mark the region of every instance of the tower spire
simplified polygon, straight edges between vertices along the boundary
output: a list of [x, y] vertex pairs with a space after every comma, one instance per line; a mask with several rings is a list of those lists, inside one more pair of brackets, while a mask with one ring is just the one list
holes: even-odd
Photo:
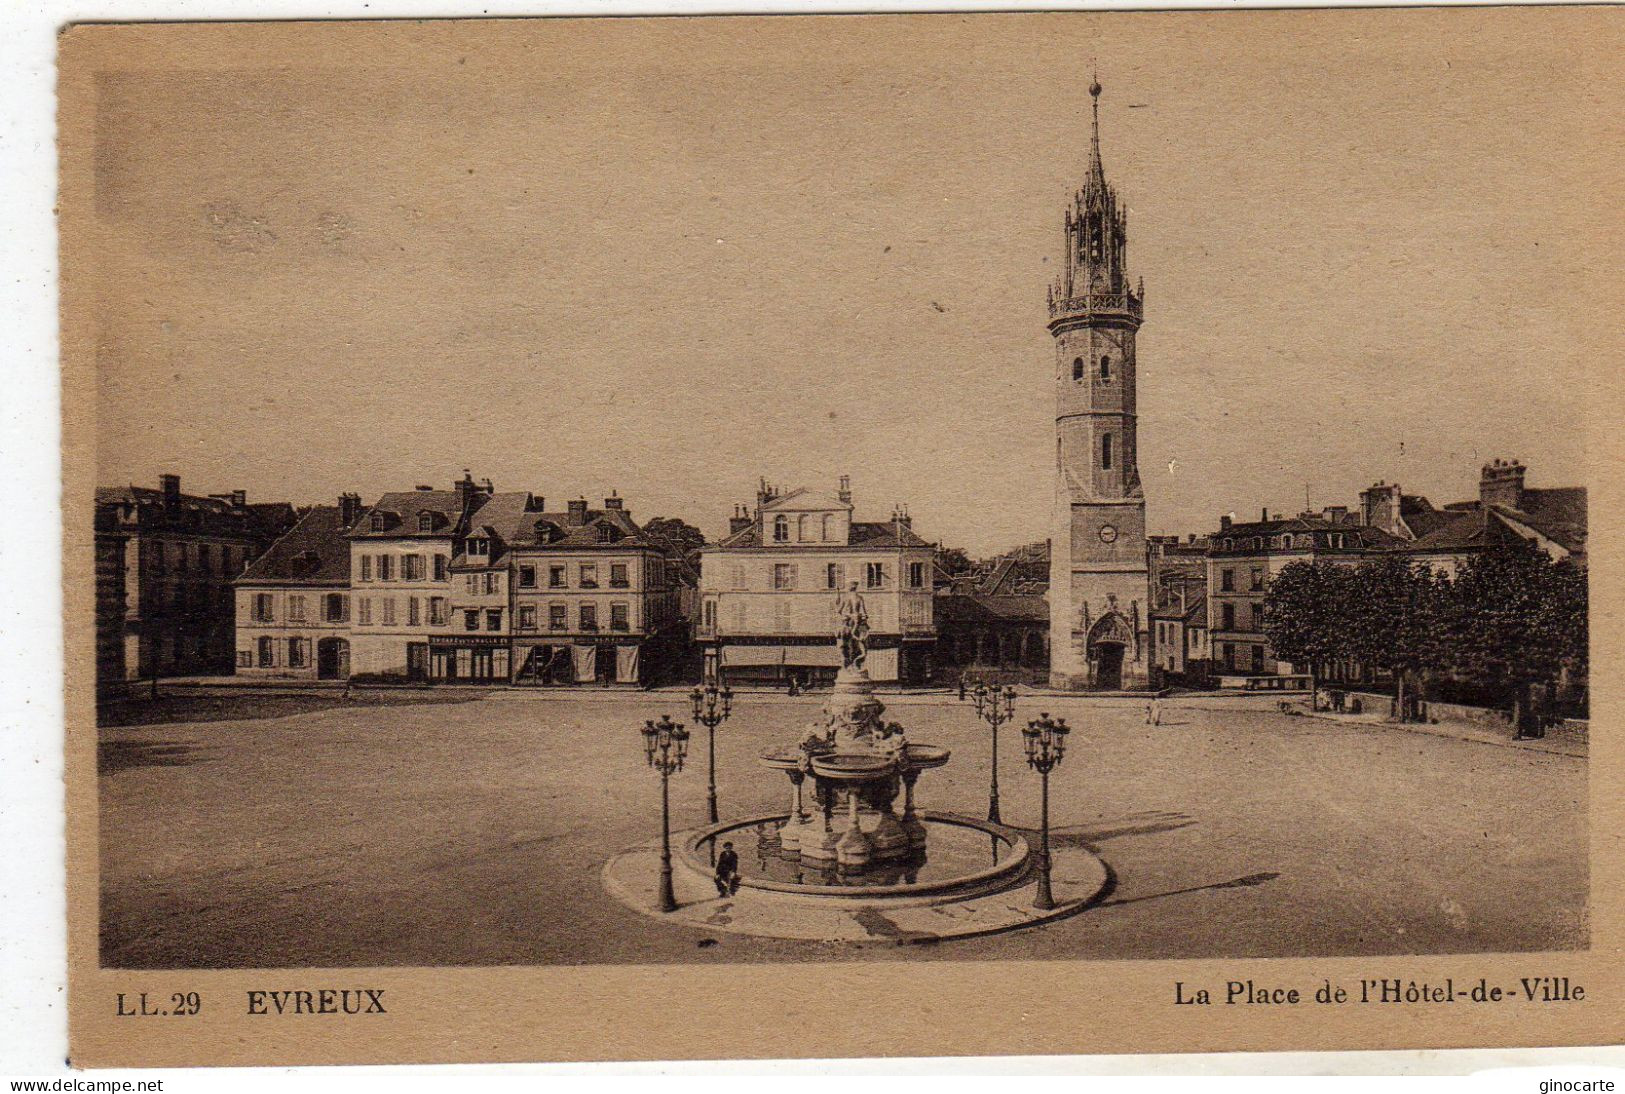
[[1092, 119], [1090, 177], [1092, 183], [1099, 188], [1104, 189], [1104, 175], [1100, 147], [1099, 110], [1099, 100], [1102, 88], [1096, 75], [1089, 88], [1092, 101]]

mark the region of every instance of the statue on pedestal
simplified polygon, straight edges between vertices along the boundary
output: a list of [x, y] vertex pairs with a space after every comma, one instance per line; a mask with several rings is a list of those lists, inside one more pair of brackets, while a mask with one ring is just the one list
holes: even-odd
[[866, 608], [862, 596], [857, 592], [858, 584], [853, 580], [847, 589], [838, 593], [835, 606], [839, 622], [838, 639], [841, 650], [843, 669], [863, 670], [867, 654], [867, 640], [870, 630]]

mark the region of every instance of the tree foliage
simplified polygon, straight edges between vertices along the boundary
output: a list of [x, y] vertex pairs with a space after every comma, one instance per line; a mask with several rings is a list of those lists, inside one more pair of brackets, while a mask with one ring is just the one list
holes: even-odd
[[1588, 661], [1587, 572], [1569, 561], [1554, 562], [1535, 545], [1521, 540], [1494, 546], [1471, 559], [1458, 575], [1451, 590], [1445, 624], [1451, 667], [1465, 675], [1493, 682], [1504, 681], [1519, 685], [1555, 680], [1566, 664], [1583, 670]]
[[949, 575], [957, 574], [969, 570], [973, 565], [972, 561], [963, 549], [955, 547], [940, 547], [937, 552], [937, 560], [942, 569]]
[[1347, 568], [1330, 564], [1295, 561], [1286, 565], [1272, 580], [1266, 597], [1264, 631], [1278, 657], [1293, 663], [1307, 666], [1316, 673], [1325, 665], [1348, 656], [1347, 630], [1350, 572]]
[[1274, 579], [1267, 594], [1265, 632], [1279, 657], [1319, 673], [1330, 663], [1350, 660], [1395, 676], [1403, 703], [1407, 680], [1439, 670], [1474, 682], [1510, 689], [1520, 707], [1526, 709], [1529, 685], [1556, 682], [1565, 667], [1582, 673], [1588, 665], [1588, 583], [1586, 569], [1567, 560], [1555, 562], [1536, 545], [1519, 540], [1495, 545], [1470, 559], [1453, 581], [1400, 555], [1378, 557], [1354, 567], [1302, 562], [1287, 564]]
[[643, 527], [646, 532], [657, 538], [665, 540], [685, 557], [705, 546], [706, 538], [698, 528], [678, 518], [669, 518], [656, 516], [644, 522]]

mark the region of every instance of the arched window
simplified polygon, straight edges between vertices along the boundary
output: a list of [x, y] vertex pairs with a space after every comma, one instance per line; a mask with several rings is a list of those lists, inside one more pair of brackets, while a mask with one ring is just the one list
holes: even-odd
[[1104, 355], [1100, 357], [1099, 366], [1099, 376], [1102, 381], [1111, 381], [1111, 368], [1109, 356]]
[[1073, 379], [1078, 382], [1084, 378], [1085, 365], [1082, 357], [1077, 357], [1073, 363]]
[[808, 541], [809, 523], [809, 514], [800, 514], [797, 519], [797, 542], [804, 542]]
[[821, 537], [823, 541], [827, 542], [833, 540], [834, 536], [834, 514], [830, 513], [825, 513], [822, 519], [822, 530]]
[[434, 513], [426, 511], [419, 514], [418, 525], [419, 532], [432, 532], [434, 529]]
[[1107, 433], [1102, 435], [1101, 450], [1101, 469], [1110, 470], [1113, 465], [1113, 434]]
[[774, 542], [789, 542], [789, 521], [786, 515], [781, 514], [774, 518], [773, 533]]

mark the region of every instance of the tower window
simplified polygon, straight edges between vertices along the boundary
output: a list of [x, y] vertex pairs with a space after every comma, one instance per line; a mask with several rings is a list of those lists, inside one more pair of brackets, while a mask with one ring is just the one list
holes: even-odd
[[1084, 377], [1085, 368], [1083, 359], [1081, 357], [1074, 359], [1073, 366], [1073, 379], [1080, 382]]
[[1107, 433], [1102, 435], [1101, 452], [1101, 466], [1103, 470], [1110, 470], [1113, 465], [1113, 434]]
[[1099, 366], [1099, 376], [1102, 381], [1110, 381], [1111, 377], [1111, 368], [1109, 355], [1100, 357]]

